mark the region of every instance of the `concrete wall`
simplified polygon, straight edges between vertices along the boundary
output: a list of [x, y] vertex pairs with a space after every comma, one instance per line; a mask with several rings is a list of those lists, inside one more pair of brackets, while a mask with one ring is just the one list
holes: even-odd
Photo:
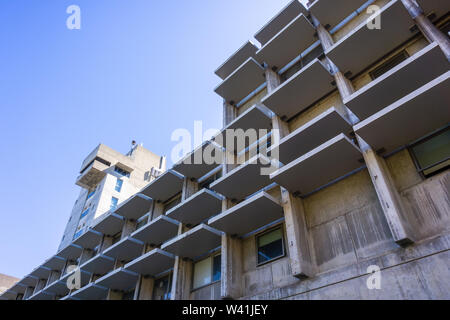
[[8, 290], [10, 288], [16, 283], [20, 280], [20, 279], [0, 273], [0, 295], [4, 292]]

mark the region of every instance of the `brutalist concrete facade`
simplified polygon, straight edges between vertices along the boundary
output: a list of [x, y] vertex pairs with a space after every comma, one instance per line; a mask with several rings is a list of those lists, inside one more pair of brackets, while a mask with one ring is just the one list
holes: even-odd
[[[93, 222], [81, 237], [68, 244], [2, 296], [9, 299], [118, 300], [184, 299], [450, 299], [449, 246], [450, 213], [449, 130], [449, 4], [445, 1], [416, 0], [338, 1], [316, 0], [305, 7], [293, 0], [255, 35], [261, 46], [248, 42], [215, 71], [222, 81], [215, 90], [223, 99], [224, 128], [222, 133], [204, 144], [98, 221]], [[272, 132], [253, 143], [232, 145], [226, 131], [264, 129]], [[277, 153], [280, 166], [265, 174], [260, 172]], [[191, 162], [206, 152], [221, 162]], [[76, 277], [82, 286], [69, 289], [66, 284]], [[67, 272], [68, 265], [77, 267]]]

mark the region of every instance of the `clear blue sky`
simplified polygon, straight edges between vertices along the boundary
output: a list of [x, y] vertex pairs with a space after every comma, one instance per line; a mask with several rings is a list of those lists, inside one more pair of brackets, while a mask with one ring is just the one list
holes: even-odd
[[[2, 42], [0, 53], [0, 135], [0, 163], [2, 172], [0, 218], [0, 273], [22, 277], [55, 253], [79, 189], [74, 182], [83, 159], [101, 142], [121, 152], [127, 152], [133, 138], [155, 153], [169, 156], [174, 143], [170, 141], [172, 132], [179, 127], [193, 130], [194, 120], [202, 120], [205, 128], [220, 128], [222, 121], [221, 99], [212, 91], [220, 80], [212, 72], [290, 0], [203, 0], [181, 1], [119, 0], [38, 0], [13, 0], [0, 3], [0, 38]], [[66, 25], [66, 8], [73, 3], [81, 7], [82, 30], [67, 30]]]

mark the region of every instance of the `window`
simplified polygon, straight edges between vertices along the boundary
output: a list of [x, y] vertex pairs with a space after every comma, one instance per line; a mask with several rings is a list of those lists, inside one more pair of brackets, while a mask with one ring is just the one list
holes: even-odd
[[211, 256], [194, 264], [194, 268], [193, 289], [197, 289], [204, 286], [208, 285], [221, 279], [221, 255]]
[[258, 265], [266, 263], [274, 260], [283, 256], [284, 256], [284, 249], [282, 228], [276, 229], [263, 234], [257, 237], [257, 259]]
[[120, 232], [115, 235], [113, 237], [111, 245], [112, 245], [120, 241], [121, 240], [122, 232]]
[[199, 188], [200, 190], [205, 188], [209, 188], [209, 187], [212, 183], [220, 178], [221, 178], [222, 174], [222, 170], [220, 168], [219, 171], [218, 171], [207, 178], [199, 184]]
[[378, 78], [404, 61], [408, 58], [408, 56], [407, 52], [403, 50], [403, 51], [393, 57], [389, 59], [380, 66], [376, 68], [372, 71], [369, 73], [373, 80], [377, 79]]
[[118, 204], [118, 198], [112, 197], [110, 206], [110, 210], [112, 210], [112, 211], [116, 209]]
[[429, 137], [419, 142], [410, 148], [410, 150], [414, 159], [419, 172], [423, 174], [425, 178], [438, 173], [450, 167], [450, 130], [448, 127], [447, 129]]
[[89, 208], [85, 210], [81, 215], [80, 219], [83, 218], [89, 214], [90, 209]]
[[123, 183], [123, 180], [119, 179], [118, 177], [117, 179], [115, 189], [117, 192], [121, 192]]
[[146, 215], [142, 217], [137, 220], [136, 230], [138, 230], [147, 224], [149, 219], [149, 214], [146, 214]]
[[172, 275], [170, 274], [162, 278], [155, 280], [154, 284], [153, 299], [154, 300], [170, 300], [171, 293], [171, 281]]
[[92, 190], [89, 194], [88, 193], [87, 200], [89, 199], [95, 194], [96, 190], [95, 188], [94, 190]]
[[122, 300], [134, 300], [134, 295], [135, 291], [133, 288], [133, 290], [126, 292], [123, 293]]
[[130, 173], [127, 171], [116, 166], [114, 169], [115, 172], [121, 175], [129, 178], [130, 177]]
[[77, 239], [78, 238], [82, 235], [84, 230], [82, 229], [77, 232], [75, 234], [73, 238], [73, 240]]
[[181, 195], [177, 195], [177, 196], [169, 200], [165, 203], [164, 204], [164, 208], [163, 212], [164, 214], [170, 210], [171, 209], [178, 205], [181, 201]]

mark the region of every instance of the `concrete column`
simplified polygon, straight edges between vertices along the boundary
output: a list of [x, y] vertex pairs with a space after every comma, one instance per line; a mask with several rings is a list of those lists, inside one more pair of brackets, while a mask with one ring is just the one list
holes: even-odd
[[384, 159], [378, 156], [367, 144], [364, 140], [357, 135], [356, 136], [363, 154], [364, 159], [384, 213], [393, 237], [397, 244], [402, 245], [406, 245], [414, 242], [413, 232], [405, 214], [406, 212], [404, 208], [402, 200], [394, 184]]
[[104, 252], [107, 248], [111, 246], [113, 241], [113, 238], [108, 236], [103, 236], [100, 247], [100, 252]]
[[39, 279], [35, 288], [33, 294], [35, 294], [44, 288], [45, 288], [46, 282], [47, 284], [47, 279]]
[[223, 105], [223, 126], [225, 127], [234, 120], [237, 116], [237, 108], [232, 104], [224, 100]]
[[151, 212], [149, 222], [155, 219], [160, 216], [164, 213], [164, 206], [161, 202], [157, 202], [153, 201], [152, 204]]
[[121, 239], [123, 239], [127, 237], [136, 230], [137, 221], [134, 221], [126, 219], [122, 229], [122, 232]]
[[123, 293], [118, 291], [115, 291], [110, 289], [109, 288], [108, 293], [106, 300], [122, 300], [123, 298]]
[[153, 300], [154, 279], [150, 277], [148, 277], [140, 276], [136, 290], [135, 295], [135, 300]]
[[272, 93], [281, 83], [281, 81], [280, 77], [277, 72], [276, 72], [269, 68], [266, 68], [265, 72], [265, 76], [267, 85], [268, 94]]
[[409, 0], [401, 0], [403, 4], [408, 11], [415, 22], [419, 29], [429, 42], [437, 42], [449, 61], [450, 61], [450, 41], [449, 37], [440, 30], [425, 16], [423, 11], [421, 7], [413, 1]]
[[188, 199], [196, 193], [197, 193], [199, 188], [199, 184], [194, 180], [193, 179], [185, 178], [183, 183], [182, 192], [182, 201], [186, 201]]
[[89, 249], [83, 249], [80, 257], [79, 266], [80, 266], [87, 261], [93, 257], [93, 251]]
[[171, 300], [190, 300], [190, 294], [192, 287], [193, 266], [193, 262], [191, 260], [185, 259], [176, 256], [173, 275], [173, 279], [171, 291]]
[[239, 299], [243, 294], [243, 287], [242, 289], [243, 281], [242, 277], [243, 271], [243, 264], [242, 241], [241, 239], [231, 237], [231, 236], [224, 234], [222, 237], [221, 262], [221, 299]]
[[27, 287], [25, 290], [23, 300], [25, 300], [31, 297], [33, 294], [35, 288], [33, 287]]
[[51, 271], [51, 272], [48, 279], [46, 286], [47, 284], [47, 286], [54, 282], [60, 278], [61, 274], [59, 271]]
[[305, 214], [302, 200], [293, 196], [290, 192], [282, 188], [282, 204], [284, 212], [287, 243], [289, 249], [290, 263], [293, 276], [300, 278], [310, 277], [314, 275], [314, 265], [311, 257], [309, 241], [309, 232], [307, 227]]

